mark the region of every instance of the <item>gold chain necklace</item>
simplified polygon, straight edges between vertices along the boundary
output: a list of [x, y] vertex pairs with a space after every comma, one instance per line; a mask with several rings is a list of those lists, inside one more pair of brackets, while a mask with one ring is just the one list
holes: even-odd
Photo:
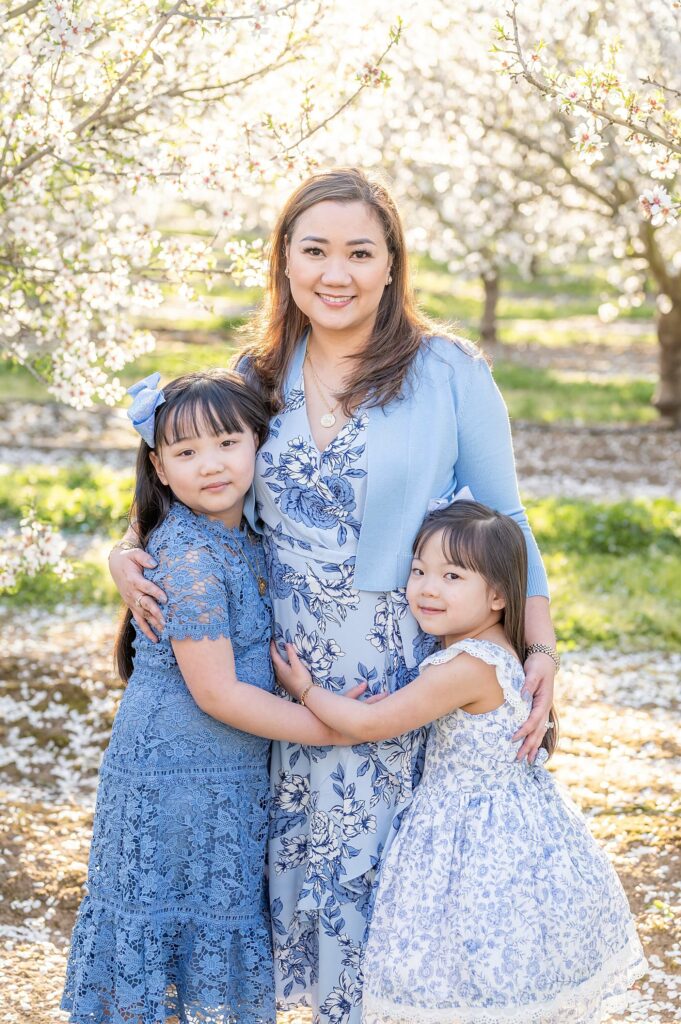
[[322, 384], [316, 372], [308, 351], [306, 354], [306, 358], [310, 366], [314, 383], [320, 398], [328, 411], [320, 417], [320, 424], [327, 429], [333, 427], [336, 423], [336, 418], [335, 413], [341, 403], [338, 401], [331, 407], [322, 390]]
[[[267, 593], [267, 581], [262, 575], [258, 573], [247, 556], [244, 548], [236, 538], [232, 538], [242, 556], [250, 571], [256, 581], [259, 595], [262, 597]], [[225, 545], [232, 554], [236, 556], [236, 552], [225, 542]]]

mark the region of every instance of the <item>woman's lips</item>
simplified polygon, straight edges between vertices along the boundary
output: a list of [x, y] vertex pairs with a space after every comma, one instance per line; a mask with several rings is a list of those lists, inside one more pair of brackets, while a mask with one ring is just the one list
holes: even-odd
[[344, 308], [353, 300], [354, 296], [334, 296], [321, 293], [316, 293], [322, 302], [327, 306], [331, 308]]

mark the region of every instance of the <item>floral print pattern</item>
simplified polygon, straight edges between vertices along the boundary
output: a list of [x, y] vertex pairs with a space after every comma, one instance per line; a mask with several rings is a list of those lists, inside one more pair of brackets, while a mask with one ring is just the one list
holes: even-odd
[[541, 762], [531, 766], [515, 759], [519, 743], [510, 739], [529, 712], [529, 700], [520, 696], [525, 674], [516, 658], [494, 643], [466, 639], [426, 659], [422, 665], [447, 662], [464, 652], [494, 666], [505, 700], [496, 710], [477, 716], [458, 710], [432, 724], [423, 778], [383, 863], [366, 953], [363, 1024], [596, 1024], [604, 1014], [624, 1006], [628, 987], [647, 967], [620, 881], [572, 802], [562, 795]]
[[[402, 810], [408, 805], [422, 764], [424, 731], [387, 741], [340, 748], [312, 748], [290, 743], [273, 743], [271, 775], [270, 889], [277, 996], [281, 1009], [311, 1005], [316, 1024], [360, 1024], [362, 983], [361, 962], [381, 852]], [[256, 479], [257, 508], [264, 523], [277, 644], [293, 643], [317, 683], [339, 693], [365, 680], [371, 693], [391, 691], [411, 681], [417, 670], [416, 653], [430, 649], [409, 611], [403, 591], [367, 594], [354, 588], [355, 557], [367, 485], [366, 429], [370, 412], [359, 409], [322, 453], [313, 441], [307, 420], [302, 379], [289, 393], [284, 411], [272, 422], [269, 438], [259, 452]]]

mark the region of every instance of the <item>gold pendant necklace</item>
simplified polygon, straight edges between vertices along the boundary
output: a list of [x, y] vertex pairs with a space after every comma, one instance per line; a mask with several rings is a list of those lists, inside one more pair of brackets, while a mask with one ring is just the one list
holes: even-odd
[[[234, 538], [233, 538], [244, 560], [255, 580], [256, 580], [258, 592], [261, 597], [265, 596], [267, 592], [267, 582], [265, 578], [255, 570], [246, 553], [242, 545]], [[227, 543], [226, 545], [232, 554], [236, 554]]]
[[338, 409], [340, 403], [336, 402], [334, 406], [330, 406], [321, 388], [321, 382], [318, 377], [308, 351], [305, 355], [310, 366], [314, 383], [320, 398], [328, 411], [320, 417], [320, 424], [327, 429], [333, 427], [336, 423], [335, 411]]

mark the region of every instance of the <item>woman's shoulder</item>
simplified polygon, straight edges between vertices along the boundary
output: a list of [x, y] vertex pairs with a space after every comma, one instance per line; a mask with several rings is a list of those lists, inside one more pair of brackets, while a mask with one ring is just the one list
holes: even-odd
[[460, 336], [433, 335], [424, 337], [415, 367], [417, 379], [428, 379], [433, 385], [442, 387], [448, 384], [456, 393], [465, 394], [482, 373], [485, 376], [489, 375], [489, 365], [482, 351], [472, 342]]

